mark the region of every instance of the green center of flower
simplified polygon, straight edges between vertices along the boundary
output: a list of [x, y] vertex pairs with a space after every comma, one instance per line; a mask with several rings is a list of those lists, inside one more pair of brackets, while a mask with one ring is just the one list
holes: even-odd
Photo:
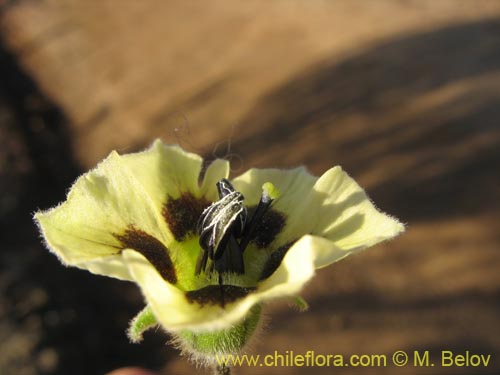
[[224, 305], [232, 302], [255, 290], [258, 282], [271, 276], [278, 267], [294, 241], [275, 245], [275, 239], [285, 226], [286, 220], [285, 215], [271, 207], [279, 194], [271, 183], [265, 183], [262, 187], [262, 192], [259, 203], [248, 207], [243, 204], [244, 198], [227, 179], [223, 179], [216, 183], [220, 199], [212, 203], [204, 197], [197, 197], [186, 191], [176, 198], [169, 197], [163, 206], [162, 215], [175, 240], [167, 244], [154, 235], [142, 231], [137, 224], [130, 224], [124, 232], [113, 235], [121, 242], [120, 250], [128, 248], [138, 251], [153, 265], [165, 280], [185, 291], [188, 301], [202, 305]]
[[[274, 200], [273, 195], [277, 196], [276, 189], [269, 183], [265, 184], [259, 203], [250, 215], [243, 204], [244, 196], [236, 190], [228, 180], [222, 179], [217, 184], [219, 199], [203, 211], [198, 221], [197, 228], [201, 250], [196, 267], [196, 275], [203, 270], [211, 273], [214, 269], [219, 275], [219, 284], [223, 284], [221, 274], [231, 272], [242, 275], [245, 271], [243, 254], [253, 236], [258, 225]], [[209, 260], [211, 265], [206, 266]]]

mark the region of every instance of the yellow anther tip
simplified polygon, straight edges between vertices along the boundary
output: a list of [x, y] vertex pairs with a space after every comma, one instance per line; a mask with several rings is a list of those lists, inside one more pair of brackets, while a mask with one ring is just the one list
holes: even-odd
[[268, 196], [273, 200], [277, 199], [280, 195], [280, 191], [270, 182], [267, 182], [262, 185], [263, 194]]

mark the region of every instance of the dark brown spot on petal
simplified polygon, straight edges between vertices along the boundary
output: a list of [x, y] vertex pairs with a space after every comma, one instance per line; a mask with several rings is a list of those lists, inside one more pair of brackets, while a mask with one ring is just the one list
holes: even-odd
[[182, 194], [179, 198], [168, 197], [167, 202], [163, 205], [162, 214], [170, 230], [177, 241], [185, 240], [187, 236], [196, 233], [197, 222], [204, 209], [210, 205], [210, 203], [205, 197], [197, 198], [188, 192]]
[[177, 283], [177, 278], [174, 266], [168, 253], [168, 250], [164, 244], [156, 238], [143, 231], [131, 226], [121, 235], [114, 235], [121, 243], [124, 249], [126, 248], [135, 250], [143, 255], [156, 269], [165, 280], [173, 284]]
[[243, 287], [231, 285], [209, 285], [209, 286], [196, 290], [186, 292], [186, 297], [190, 303], [197, 303], [201, 305], [219, 305], [223, 307], [226, 303], [231, 303], [244, 297], [257, 288], [253, 287]]
[[[285, 224], [286, 220], [284, 215], [276, 210], [270, 209], [264, 215], [261, 220], [257, 225], [252, 235], [251, 242], [255, 243], [258, 248], [264, 248], [269, 246], [275, 238], [282, 230]], [[257, 206], [253, 206], [248, 208], [248, 217], [251, 217]]]
[[274, 250], [270, 255], [270, 256], [264, 265], [259, 281], [266, 279], [272, 275], [277, 269], [280, 265], [287, 252], [296, 241], [292, 241]]

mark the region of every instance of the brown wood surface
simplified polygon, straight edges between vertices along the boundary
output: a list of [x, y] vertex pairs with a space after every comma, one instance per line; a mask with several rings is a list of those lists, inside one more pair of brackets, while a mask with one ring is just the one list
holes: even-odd
[[[404, 236], [321, 271], [303, 293], [311, 308], [307, 313], [298, 313], [279, 303], [269, 307], [270, 325], [253, 346], [256, 353], [292, 350], [296, 352], [379, 354], [397, 350], [470, 351], [493, 355], [492, 368], [472, 370], [486, 372], [500, 368], [500, 240], [499, 233], [500, 203], [500, 3], [496, 1], [423, 0], [419, 1], [210, 1], [1, 1], [0, 37], [11, 62], [31, 81], [37, 94], [14, 107], [10, 90], [2, 91], [0, 136], [9, 154], [1, 154], [3, 185], [2, 214], [7, 228], [15, 227], [9, 216], [19, 204], [28, 211], [55, 201], [70, 185], [64, 177], [93, 166], [113, 148], [123, 152], [139, 149], [158, 137], [209, 157], [226, 156], [233, 160], [234, 175], [250, 167], [289, 167], [304, 163], [315, 175], [338, 163], [364, 186], [378, 206], [409, 224]], [[62, 285], [45, 280], [41, 287], [21, 283], [34, 307], [24, 307], [24, 311], [3, 307], [6, 325], [1, 325], [0, 372], [27, 374], [85, 366], [87, 373], [129, 363], [123, 343], [107, 357], [104, 349], [86, 352], [94, 339], [78, 344], [78, 331], [66, 338], [50, 341], [56, 328], [64, 333], [64, 324], [51, 328], [44, 305], [59, 306], [49, 297]], [[171, 349], [157, 348], [166, 338], [158, 333], [157, 346], [134, 347], [133, 358], [163, 369], [164, 373], [190, 373], [190, 366]], [[16, 235], [30, 232], [33, 240], [21, 242], [12, 233], [4, 257], [21, 269], [26, 266], [17, 254], [33, 254], [38, 263], [46, 257], [30, 223], [21, 218]], [[31, 193], [30, 175], [44, 187], [44, 199], [24, 207], [15, 192]], [[376, 369], [375, 373], [434, 373], [436, 369], [390, 368]], [[0, 306], [9, 306], [20, 298], [7, 282]], [[79, 292], [83, 312], [97, 298]], [[274, 368], [273, 373], [304, 374], [304, 368]], [[63, 130], [53, 133], [51, 112], [54, 107]], [[72, 271], [57, 266], [55, 260], [48, 267], [63, 278]], [[239, 374], [270, 373], [267, 368], [241, 368]], [[123, 338], [99, 337], [102, 347], [110, 347]], [[128, 307], [140, 304], [138, 292], [130, 292]], [[332, 368], [309, 368], [306, 373], [331, 374]], [[101, 290], [131, 291], [111, 282]], [[124, 326], [134, 313], [126, 310], [117, 324]], [[352, 373], [353, 368], [335, 368], [335, 374]], [[3, 278], [18, 277], [11, 266]], [[446, 368], [440, 370], [454, 374], [466, 369]], [[83, 328], [88, 318], [78, 315]], [[105, 285], [101, 277], [91, 285]], [[36, 149], [39, 140], [47, 149]], [[375, 370], [358, 369], [361, 375]]]

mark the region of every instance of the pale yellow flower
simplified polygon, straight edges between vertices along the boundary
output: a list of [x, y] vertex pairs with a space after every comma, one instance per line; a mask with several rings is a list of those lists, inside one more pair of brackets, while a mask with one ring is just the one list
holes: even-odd
[[[242, 324], [250, 324], [253, 331], [262, 303], [274, 299], [297, 296], [318, 268], [322, 268], [351, 254], [396, 236], [404, 230], [404, 226], [395, 219], [377, 210], [360, 186], [337, 165], [318, 178], [311, 175], [302, 167], [289, 170], [269, 169], [251, 169], [231, 181], [235, 189], [245, 197], [243, 203], [250, 213], [260, 200], [263, 187], [276, 198], [257, 225], [243, 256], [245, 273], [223, 272], [220, 280], [216, 271], [195, 273], [197, 259], [201, 251], [197, 223], [204, 209], [221, 198], [217, 194], [216, 183], [229, 175], [229, 163], [219, 159], [209, 165], [200, 181], [203, 160], [200, 156], [186, 152], [177, 146], [167, 146], [158, 140], [147, 151], [123, 155], [113, 152], [93, 170], [80, 177], [71, 188], [66, 201], [57, 207], [34, 214], [48, 247], [64, 264], [88, 270], [94, 273], [136, 282], [142, 290], [148, 308], [137, 320], [132, 335], [137, 340], [141, 330], [157, 320], [166, 330], [183, 336], [208, 332], [227, 332]], [[257, 317], [245, 323], [250, 315]]]

